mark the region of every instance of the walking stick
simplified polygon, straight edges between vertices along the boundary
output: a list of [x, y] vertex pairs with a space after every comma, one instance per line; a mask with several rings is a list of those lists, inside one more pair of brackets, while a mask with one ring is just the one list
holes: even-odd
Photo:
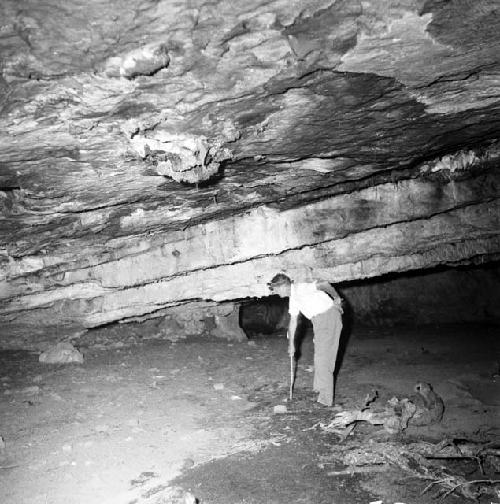
[[294, 368], [294, 355], [295, 353], [294, 342], [293, 338], [291, 338], [289, 332], [287, 335], [289, 339], [289, 343], [290, 365], [290, 379], [289, 398], [290, 402], [293, 398], [293, 391], [295, 371]]

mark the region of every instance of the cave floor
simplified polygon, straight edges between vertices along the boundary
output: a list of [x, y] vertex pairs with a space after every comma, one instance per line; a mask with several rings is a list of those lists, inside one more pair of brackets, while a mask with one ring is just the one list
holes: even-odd
[[[399, 441], [418, 440], [433, 442], [454, 438], [499, 442], [500, 386], [498, 344], [498, 327], [466, 326], [401, 329], [354, 329], [349, 339], [337, 383], [337, 405], [332, 409], [318, 405], [311, 390], [312, 337], [305, 338], [299, 363], [294, 400], [287, 404], [289, 366], [284, 335], [260, 336], [243, 343], [190, 338], [176, 342], [151, 340], [133, 346], [109, 345], [81, 347], [86, 359], [83, 365], [41, 365], [35, 352], [0, 351], [0, 433], [6, 442], [0, 458], [0, 501], [4, 504], [98, 504], [192, 503], [188, 491], [202, 504], [305, 503], [367, 504], [381, 499], [386, 504], [401, 502], [406, 504], [436, 502], [438, 484], [422, 494], [429, 481], [409, 476], [390, 464], [369, 468], [364, 472], [339, 474], [346, 467], [331, 455], [343, 443], [358, 440], [361, 446], [376, 438], [389, 440], [380, 427], [359, 423], [347, 441], [319, 426], [318, 421], [327, 425], [337, 411], [362, 406], [364, 397], [375, 387], [381, 403], [393, 396], [408, 397], [417, 381], [430, 382], [443, 399], [446, 407], [442, 423], [431, 427], [410, 427]], [[472, 479], [478, 471], [474, 461], [453, 469]], [[464, 497], [450, 493], [441, 502], [465, 502]], [[274, 415], [273, 407], [286, 404], [288, 412]], [[492, 496], [483, 496], [481, 502], [494, 502]], [[480, 478], [500, 479], [493, 473]]]

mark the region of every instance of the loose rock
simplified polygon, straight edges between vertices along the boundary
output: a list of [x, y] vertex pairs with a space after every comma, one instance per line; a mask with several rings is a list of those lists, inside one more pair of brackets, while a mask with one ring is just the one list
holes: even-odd
[[283, 414], [288, 412], [287, 407], [284, 405], [276, 405], [275, 407], [274, 405], [273, 412], [276, 414]]
[[82, 354], [71, 344], [66, 342], [62, 342], [42, 353], [39, 358], [39, 362], [48, 364], [67, 363], [77, 363], [82, 364], [84, 359]]

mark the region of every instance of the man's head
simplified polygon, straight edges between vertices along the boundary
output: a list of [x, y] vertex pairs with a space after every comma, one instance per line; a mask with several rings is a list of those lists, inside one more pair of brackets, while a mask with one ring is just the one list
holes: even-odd
[[275, 275], [272, 279], [267, 285], [272, 294], [275, 294], [281, 297], [289, 297], [291, 292], [291, 285], [292, 281], [288, 276], [282, 273], [278, 273], [280, 274]]

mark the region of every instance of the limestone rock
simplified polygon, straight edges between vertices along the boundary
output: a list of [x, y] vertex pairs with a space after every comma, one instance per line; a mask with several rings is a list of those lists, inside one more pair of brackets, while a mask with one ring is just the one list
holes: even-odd
[[220, 314], [215, 316], [216, 327], [212, 330], [212, 334], [216, 336], [224, 339], [240, 341], [246, 341], [247, 337], [239, 323], [239, 310], [237, 306], [234, 306], [232, 311], [228, 314]]
[[39, 362], [47, 364], [62, 364], [75, 363], [82, 364], [84, 359], [82, 354], [71, 344], [67, 342], [61, 342], [39, 355]]
[[141, 75], [148, 76], [152, 75], [161, 69], [168, 66], [170, 59], [167, 48], [166, 43], [160, 43], [156, 44], [149, 44], [133, 50], [122, 57], [120, 61], [120, 76], [130, 79]]
[[202, 4], [170, 0], [126, 2], [119, 0], [88, 0], [83, 11], [78, 0], [66, 0], [64, 10], [55, 2], [0, 1], [1, 34], [0, 55], [0, 344], [27, 347], [51, 334], [55, 340], [83, 329], [113, 322], [153, 317], [173, 308], [231, 303], [267, 296], [266, 281], [282, 269], [300, 281], [319, 276], [331, 282], [345, 282], [442, 266], [492, 263], [500, 258], [499, 189], [500, 74], [497, 3], [479, 0], [465, 10], [461, 2], [374, 0], [359, 1], [269, 0], [258, 3], [223, 0]]
[[185, 135], [163, 132], [152, 138], [134, 136], [131, 140], [132, 145], [142, 158], [147, 158], [153, 163], [154, 169], [158, 174], [170, 177], [176, 181], [197, 184], [208, 180], [218, 174], [221, 162], [231, 158], [231, 152], [226, 148], [220, 149], [215, 145], [210, 145], [205, 136], [194, 137]]
[[423, 382], [415, 384], [414, 390], [416, 394], [410, 398], [416, 407], [416, 411], [410, 420], [410, 424], [417, 426], [421, 426], [439, 423], [442, 419], [444, 411], [444, 404], [442, 399], [433, 389], [431, 384]]

